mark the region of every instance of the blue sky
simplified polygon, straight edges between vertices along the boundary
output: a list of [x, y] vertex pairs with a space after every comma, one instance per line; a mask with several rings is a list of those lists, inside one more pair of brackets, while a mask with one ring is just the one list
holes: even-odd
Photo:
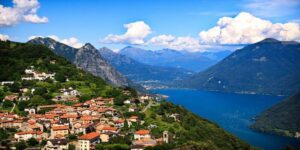
[[[290, 32], [298, 33], [299, 27], [300, 2], [296, 0], [263, 0], [259, 1], [255, 0], [222, 0], [218, 1], [204, 0], [119, 0], [103, 0], [99, 1], [93, 0], [25, 0], [15, 0], [25, 2], [36, 1], [38, 5], [28, 5], [28, 9], [37, 9], [35, 13], [29, 12], [31, 14], [35, 14], [40, 18], [30, 19], [23, 19], [19, 17], [17, 21], [9, 25], [3, 25], [5, 21], [2, 15], [2, 24], [0, 34], [9, 36], [10, 40], [25, 42], [31, 36], [44, 36], [55, 35], [61, 41], [65, 39], [65, 43], [71, 37], [76, 38], [78, 43], [90, 42], [97, 47], [107, 46], [114, 49], [118, 49], [128, 45], [135, 45], [147, 48], [161, 48], [188, 49], [192, 50], [203, 49], [210, 49], [210, 45], [243, 44], [250, 43], [265, 36], [243, 34], [240, 36], [252, 36], [247, 40], [243, 41], [239, 40], [224, 41], [226, 35], [211, 36], [213, 32], [209, 33], [208, 30], [216, 26], [220, 18], [225, 17], [229, 17], [234, 18], [242, 12], [246, 12], [253, 16], [241, 15], [241, 17], [253, 19], [258, 18], [265, 21], [269, 21], [273, 24], [280, 23], [285, 24], [291, 22], [296, 24], [292, 27], [286, 27], [281, 30], [293, 28]], [[144, 23], [133, 25], [133, 28], [139, 28], [139, 25], [146, 27], [149, 33], [145, 35], [134, 35], [135, 37], [128, 35], [125, 36], [126, 28], [124, 28], [124, 24], [134, 23], [139, 21]], [[285, 40], [300, 40], [299, 36], [295, 35], [289, 37], [281, 35], [277, 35], [270, 31], [270, 34], [266, 35]], [[11, 8], [16, 7], [11, 0], [0, 0], [2, 7]], [[207, 34], [199, 35], [201, 31], [207, 31]], [[160, 36], [157, 40], [153, 40], [149, 42], [150, 39]], [[109, 34], [113, 35], [108, 39], [104, 40]], [[24, 11], [22, 15], [28, 15], [28, 12]], [[234, 24], [226, 22], [228, 26]], [[236, 25], [242, 25], [237, 21]], [[145, 32], [142, 28], [139, 32]], [[141, 42], [133, 42], [133, 41], [141, 40]], [[200, 44], [194, 42], [200, 40]], [[254, 21], [253, 24], [259, 24]], [[237, 37], [229, 37], [234, 39]], [[165, 40], [165, 42], [157, 42]], [[47, 20], [41, 18], [45, 17]]]

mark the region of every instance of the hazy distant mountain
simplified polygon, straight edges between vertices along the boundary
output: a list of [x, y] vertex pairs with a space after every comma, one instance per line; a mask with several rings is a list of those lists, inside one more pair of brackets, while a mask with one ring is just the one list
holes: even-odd
[[200, 52], [196, 52], [180, 51], [169, 49], [165, 49], [153, 51], [151, 50], [146, 50], [134, 47], [129, 46], [124, 48], [119, 51], [120, 54], [125, 55], [133, 59], [143, 63], [155, 66], [174, 67], [184, 68], [190, 70], [192, 70], [196, 72], [201, 71], [211, 66], [227, 56], [231, 53], [230, 51], [226, 51], [213, 53], [207, 52], [202, 53]]
[[82, 69], [102, 78], [109, 83], [113, 85], [120, 86], [130, 86], [130, 81], [123, 76], [117, 71], [109, 64], [106, 61], [99, 53], [97, 49], [90, 44], [88, 43], [79, 49], [73, 48], [62, 43], [56, 41], [50, 38], [39, 38], [41, 37], [30, 40], [29, 43], [40, 44], [42, 44], [46, 46], [56, 53], [56, 54], [64, 57], [73, 63], [78, 67], [82, 68]]
[[194, 72], [179, 68], [167, 67], [154, 66], [141, 63], [135, 60], [124, 55], [123, 55], [116, 53], [105, 47], [99, 49], [99, 51], [104, 58], [111, 64], [120, 72], [128, 78], [132, 80], [133, 81], [140, 83], [144, 85], [152, 85], [158, 86], [167, 85], [167, 87], [171, 83], [178, 80], [186, 79], [191, 76]]
[[252, 128], [264, 132], [273, 133], [288, 136], [294, 137], [295, 136], [295, 132], [299, 132], [300, 130], [300, 117], [299, 113], [300, 107], [300, 90], [299, 92], [292, 96], [273, 106], [269, 109], [260, 114], [256, 119], [256, 121], [254, 125], [252, 125]]
[[186, 86], [199, 89], [230, 92], [250, 93], [269, 94], [277, 94], [290, 95], [300, 90], [300, 44], [296, 42], [284, 42], [273, 39], [265, 39], [264, 41], [249, 45], [241, 49], [236, 51], [215, 65], [206, 70], [195, 75], [184, 83]]

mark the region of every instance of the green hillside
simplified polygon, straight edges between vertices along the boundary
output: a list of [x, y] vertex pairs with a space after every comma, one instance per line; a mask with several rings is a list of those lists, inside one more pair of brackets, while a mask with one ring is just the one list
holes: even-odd
[[[72, 87], [78, 90], [81, 94], [78, 96], [79, 102], [82, 102], [98, 96], [109, 97], [114, 98], [114, 103], [111, 107], [122, 113], [125, 118], [133, 114], [138, 116], [146, 123], [129, 128], [122, 128], [122, 133], [126, 135], [132, 135], [132, 131], [140, 129], [146, 129], [149, 125], [154, 124], [158, 127], [151, 130], [151, 135], [158, 138], [165, 129], [174, 137], [169, 144], [158, 145], [147, 149], [174, 149], [174, 148], [211, 150], [218, 149], [226, 150], [241, 149], [253, 149], [252, 147], [219, 127], [215, 124], [192, 113], [181, 107], [168, 102], [163, 101], [159, 103], [152, 101], [147, 104], [135, 105], [140, 109], [145, 111], [130, 113], [128, 111], [128, 106], [123, 104], [124, 99], [137, 98], [136, 92], [132, 89], [114, 88], [106, 83], [101, 79], [83, 71], [78, 69], [72, 64], [65, 59], [56, 55], [50, 50], [44, 46], [40, 45], [27, 44], [17, 43], [8, 41], [6, 42], [0, 42], [0, 81], [14, 81], [13, 85], [4, 85], [0, 86], [0, 99], [8, 95], [15, 94], [21, 94], [18, 90], [22, 88], [35, 89], [35, 91], [24, 93], [32, 99], [25, 101], [15, 101], [11, 102], [6, 100], [1, 103], [0, 111], [4, 112], [11, 110], [15, 113], [24, 116], [28, 115], [24, 112], [24, 108], [57, 103], [51, 100], [58, 95], [60, 89], [66, 87]], [[55, 73], [54, 79], [46, 79], [42, 81], [26, 81], [21, 79], [24, 77], [24, 70], [28, 68], [33, 65], [36, 71], [48, 73]], [[124, 149], [128, 149], [132, 141], [124, 140], [112, 140], [110, 143], [104, 144], [104, 148], [116, 146], [116, 144], [123, 144]], [[179, 114], [179, 121], [174, 120], [169, 114]], [[77, 102], [59, 102], [71, 106]], [[123, 94], [125, 90], [131, 93]], [[16, 108], [12, 106], [16, 103]], [[41, 114], [46, 112], [37, 112]]]
[[300, 107], [300, 92], [299, 92], [294, 95], [273, 106], [259, 115], [257, 119], [255, 124], [252, 126], [253, 128], [263, 132], [273, 133], [286, 136], [294, 137], [296, 132], [300, 132], [300, 117], [299, 113]]

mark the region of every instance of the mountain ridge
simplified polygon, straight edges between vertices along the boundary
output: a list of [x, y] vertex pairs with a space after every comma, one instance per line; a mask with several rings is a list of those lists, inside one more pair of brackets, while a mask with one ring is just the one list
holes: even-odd
[[300, 131], [300, 117], [298, 114], [300, 107], [300, 91], [295, 94], [285, 99], [277, 104], [276, 104], [263, 112], [256, 117], [256, 121], [255, 122], [251, 127], [252, 128], [259, 131], [264, 132], [276, 134], [285, 136], [294, 137], [296, 133]]
[[184, 69], [176, 68], [172, 67], [168, 67], [154, 66], [142, 63], [135, 60], [124, 55], [117, 53], [114, 52], [108, 48], [104, 47], [103, 47], [99, 49], [99, 51], [103, 57], [119, 71], [127, 77], [133, 81], [140, 83], [147, 87], [152, 86], [170, 86], [174, 81], [178, 80], [182, 80], [189, 77], [194, 72]]
[[227, 56], [232, 52], [228, 51], [225, 51], [213, 53], [207, 52], [196, 52], [180, 51], [172, 49], [151, 50], [147, 50], [131, 46], [127, 46], [119, 51], [118, 53], [124, 55], [137, 61], [146, 64], [155, 66], [168, 67], [182, 68], [196, 72], [201, 71], [213, 65], [226, 56]]
[[[64, 57], [78, 67], [82, 68], [82, 69], [92, 73], [93, 74], [102, 78], [109, 83], [116, 86], [129, 86], [133, 84], [129, 81], [129, 80], [124, 77], [109, 64], [102, 57], [94, 46], [89, 43], [86, 43], [85, 45], [78, 49], [71, 47], [67, 45], [54, 40], [50, 38], [43, 38], [39, 37], [28, 41], [28, 43], [39, 44], [45, 45], [57, 54]], [[86, 63], [91, 63], [94, 65], [90, 65]]]
[[273, 39], [267, 39], [247, 46], [236, 51], [215, 65], [195, 75], [191, 78], [182, 83], [184, 87], [206, 90], [227, 92], [260, 94], [283, 95], [289, 95], [294, 93], [300, 89], [300, 43], [295, 43], [278, 41]]

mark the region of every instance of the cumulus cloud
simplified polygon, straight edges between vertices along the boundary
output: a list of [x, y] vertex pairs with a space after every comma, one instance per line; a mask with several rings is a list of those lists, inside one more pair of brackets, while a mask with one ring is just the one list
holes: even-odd
[[9, 36], [4, 34], [0, 34], [0, 41], [5, 41], [9, 40]]
[[38, 23], [44, 23], [48, 22], [48, 18], [46, 17], [39, 17], [37, 14], [37, 10], [38, 10], [40, 6], [38, 1], [36, 0], [13, 0], [13, 7], [6, 7], [2, 5], [0, 5], [0, 26], [12, 26], [17, 24], [20, 22], [25, 21], [23, 22]]
[[[77, 38], [73, 37], [68, 38], [64, 39], [60, 39], [58, 36], [54, 35], [50, 35], [46, 37], [48, 37], [54, 39], [54, 40], [65, 44], [75, 48], [79, 48], [83, 46], [83, 45]], [[28, 39], [30, 40], [38, 37], [45, 37], [43, 36], [30, 36]]]
[[151, 33], [151, 29], [149, 25], [148, 25], [143, 21], [139, 21], [131, 23], [122, 25], [127, 29], [126, 33], [122, 34], [123, 35], [110, 34], [104, 38], [101, 42], [106, 43], [118, 43], [137, 44], [143, 44], [144, 42], [144, 38], [145, 38]]
[[207, 43], [230, 44], [245, 44], [257, 42], [264, 39], [269, 37], [274, 38], [281, 40], [291, 40], [300, 41], [300, 24], [291, 22], [285, 23], [273, 23], [267, 20], [261, 19], [256, 17], [249, 13], [241, 12], [237, 16], [233, 18], [229, 17], [223, 17], [219, 19], [216, 26], [206, 31], [201, 31], [199, 34], [201, 43]]
[[201, 47], [199, 43], [198, 39], [197, 39], [190, 37], [176, 37], [172, 35], [160, 35], [153, 37], [146, 43], [147, 45], [160, 46], [166, 48], [174, 49], [179, 50], [183, 50], [198, 51], [202, 48]]

